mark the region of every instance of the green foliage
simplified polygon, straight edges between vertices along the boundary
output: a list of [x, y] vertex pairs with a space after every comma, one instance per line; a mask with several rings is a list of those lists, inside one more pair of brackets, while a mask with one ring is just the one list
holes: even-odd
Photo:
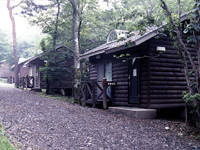
[[71, 49], [69, 48], [64, 47], [64, 46], [55, 50], [53, 49], [52, 48], [52, 40], [50, 36], [44, 38], [40, 43], [41, 48], [43, 51], [44, 52], [42, 57], [40, 58], [43, 59], [45, 62], [45, 66], [41, 68], [40, 67], [40, 72], [42, 72], [45, 80], [48, 79], [49, 83], [53, 83], [54, 81], [58, 81], [62, 82], [62, 79], [64, 82], [67, 78], [70, 81], [72, 81], [73, 73], [74, 75], [73, 66], [73, 53]]
[[200, 94], [198, 93], [192, 94], [185, 92], [184, 91], [184, 96], [183, 98], [187, 105], [187, 109], [189, 113], [188, 116], [188, 121], [191, 125], [196, 127], [196, 128], [200, 130]]
[[[200, 102], [200, 94], [198, 93], [192, 94], [185, 92], [184, 93], [184, 97], [183, 98], [184, 100], [187, 104], [191, 104], [195, 101], [199, 102], [198, 101]], [[196, 102], [193, 106], [193, 107], [197, 107], [196, 104]]]
[[199, 13], [200, 15], [200, 1], [198, 0], [195, 1], [194, 9], [190, 12], [189, 17], [190, 21], [186, 26], [184, 30], [184, 34], [187, 34], [188, 35], [187, 39], [188, 43], [194, 44], [192, 45], [196, 47], [197, 45], [198, 47], [198, 44], [200, 40], [200, 20], [199, 15], [200, 17]]
[[5, 134], [3, 130], [2, 125], [0, 125], [0, 150], [15, 150], [15, 148], [13, 148], [12, 144], [10, 142], [5, 136]]

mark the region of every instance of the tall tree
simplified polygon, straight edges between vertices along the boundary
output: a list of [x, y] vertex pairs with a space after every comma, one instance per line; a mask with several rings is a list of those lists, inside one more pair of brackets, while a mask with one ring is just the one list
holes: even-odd
[[74, 51], [74, 58], [75, 56], [74, 62], [75, 68], [79, 68], [80, 67], [79, 54], [80, 56], [79, 45], [79, 12], [80, 4], [79, 0], [69, 0], [71, 4], [73, 12], [73, 35]]
[[10, 19], [12, 24], [12, 30], [13, 46], [13, 53], [14, 57], [15, 69], [14, 68], [15, 76], [15, 85], [17, 88], [18, 84], [18, 71], [17, 73], [18, 69], [18, 64], [17, 49], [17, 44], [16, 33], [16, 29], [15, 20], [13, 14], [13, 8], [15, 7], [11, 7], [10, 0], [7, 0], [7, 8], [9, 12]]
[[53, 36], [53, 50], [57, 49], [56, 48], [56, 43], [58, 35], [58, 27], [59, 23], [60, 9], [60, 0], [56, 0], [57, 8], [56, 18], [55, 25], [55, 30]]

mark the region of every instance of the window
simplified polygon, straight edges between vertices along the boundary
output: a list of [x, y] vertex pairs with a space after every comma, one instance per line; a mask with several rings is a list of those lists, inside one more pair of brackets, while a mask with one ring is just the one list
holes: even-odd
[[108, 81], [112, 81], [112, 64], [113, 63], [109, 62], [105, 64], [105, 77], [107, 80]]
[[31, 67], [29, 71], [29, 76], [33, 76], [33, 68]]

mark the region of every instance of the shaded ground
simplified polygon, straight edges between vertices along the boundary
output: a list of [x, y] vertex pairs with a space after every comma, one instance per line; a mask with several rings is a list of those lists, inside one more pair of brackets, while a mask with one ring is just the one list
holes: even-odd
[[[63, 101], [53, 100], [49, 98], [44, 98], [26, 91], [24, 91], [3, 85], [0, 84], [0, 118], [10, 139], [18, 148], [32, 150], [59, 150], [90, 149], [94, 150], [96, 149], [103, 150], [105, 149], [110, 150], [112, 149], [117, 150], [128, 149], [132, 150], [136, 149], [143, 150], [159, 150], [164, 149], [175, 150], [192, 149], [192, 146], [200, 146], [200, 144], [196, 141], [188, 140], [175, 130], [182, 127], [184, 123], [161, 120], [136, 120], [122, 115], [109, 113], [109, 112], [97, 109], [82, 107], [68, 103]], [[166, 130], [165, 127], [169, 127], [169, 130]]]

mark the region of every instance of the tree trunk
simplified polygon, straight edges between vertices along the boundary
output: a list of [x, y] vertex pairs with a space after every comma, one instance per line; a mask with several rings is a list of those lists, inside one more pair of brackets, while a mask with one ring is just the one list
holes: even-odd
[[79, 56], [79, 31], [78, 33], [79, 27], [78, 28], [79, 24], [78, 22], [79, 18], [79, 13], [77, 7], [78, 9], [78, 0], [70, 0], [71, 6], [72, 4], [73, 14], [73, 33], [74, 49], [74, 65], [76, 69], [79, 69], [80, 65]]
[[12, 30], [13, 46], [13, 52], [14, 58], [15, 68], [14, 70], [15, 74], [15, 78], [14, 76], [15, 80], [15, 86], [18, 87], [19, 80], [18, 77], [18, 65], [17, 50], [17, 45], [16, 36], [16, 32], [15, 19], [14, 19], [12, 10], [13, 10], [11, 6], [10, 5], [10, 0], [7, 0], [7, 8], [9, 12], [10, 19], [12, 24]]
[[57, 49], [56, 48], [56, 44], [57, 38], [58, 34], [57, 36], [58, 32], [58, 22], [60, 21], [58, 21], [60, 13], [60, 1], [58, 0], [56, 0], [57, 6], [57, 11], [56, 18], [55, 29], [53, 37], [53, 50]]

